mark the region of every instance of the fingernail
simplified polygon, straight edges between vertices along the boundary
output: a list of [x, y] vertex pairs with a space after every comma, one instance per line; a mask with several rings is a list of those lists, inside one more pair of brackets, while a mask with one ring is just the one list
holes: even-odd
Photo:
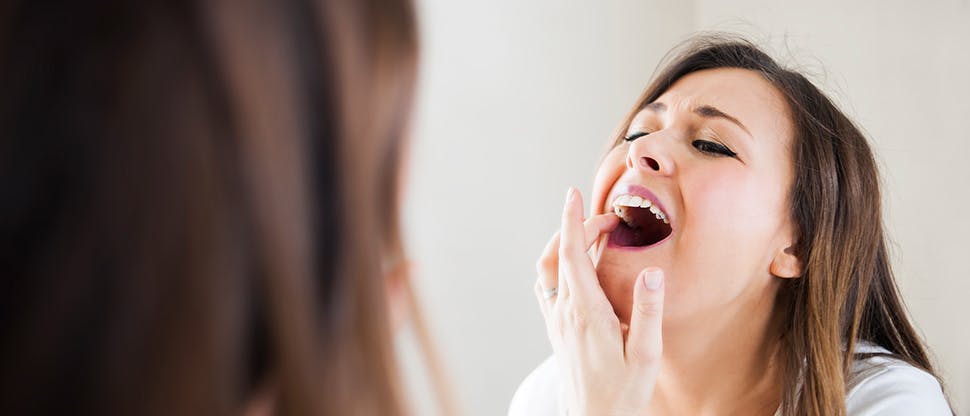
[[566, 201], [564, 202], [568, 203], [571, 201], [573, 196], [575, 192], [573, 187], [569, 187], [567, 190], [566, 197]]
[[646, 289], [651, 290], [658, 290], [663, 284], [663, 280], [664, 276], [662, 270], [658, 268], [650, 268], [645, 271], [644, 285]]

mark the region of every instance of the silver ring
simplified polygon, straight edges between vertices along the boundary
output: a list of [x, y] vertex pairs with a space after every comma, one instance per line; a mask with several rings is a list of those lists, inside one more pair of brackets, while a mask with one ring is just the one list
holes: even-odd
[[548, 300], [556, 296], [558, 292], [558, 288], [557, 287], [553, 287], [553, 288], [546, 290], [543, 291], [543, 295], [544, 299]]

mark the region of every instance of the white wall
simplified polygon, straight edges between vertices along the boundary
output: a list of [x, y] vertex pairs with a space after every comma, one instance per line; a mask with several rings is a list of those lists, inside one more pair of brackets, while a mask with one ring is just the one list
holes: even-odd
[[[417, 284], [464, 409], [468, 415], [502, 415], [517, 384], [550, 350], [532, 293], [535, 260], [549, 235], [555, 231], [565, 188], [575, 184], [587, 193], [607, 138], [643, 87], [663, 54], [696, 29], [715, 28], [753, 33], [755, 39], [778, 45], [782, 58], [792, 53], [798, 62], [823, 75], [817, 79], [871, 135], [886, 178], [888, 226], [896, 244], [896, 269], [906, 302], [937, 355], [955, 401], [961, 409], [970, 409], [970, 360], [966, 359], [970, 338], [965, 321], [970, 309], [963, 296], [970, 293], [970, 274], [962, 266], [970, 253], [970, 221], [963, 213], [970, 204], [970, 116], [970, 6], [967, 1], [952, 1], [919, 8], [883, 2], [850, 5], [803, 1], [784, 6], [768, 1], [723, 2], [706, 0], [690, 2], [628, 1], [495, 0], [486, 2], [418, 0], [424, 49], [406, 218], [411, 251], [421, 267]], [[405, 347], [405, 366], [418, 397], [419, 414], [427, 414], [426, 392], [412, 352]]]

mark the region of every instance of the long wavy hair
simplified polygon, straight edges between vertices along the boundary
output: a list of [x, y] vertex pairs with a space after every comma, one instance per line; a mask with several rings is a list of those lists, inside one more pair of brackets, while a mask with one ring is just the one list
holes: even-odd
[[620, 144], [633, 117], [646, 105], [657, 99], [678, 80], [690, 73], [713, 68], [740, 68], [757, 72], [785, 97], [794, 131], [791, 153], [794, 169], [794, 180], [789, 195], [791, 217], [796, 230], [796, 256], [803, 263], [802, 277], [784, 280], [775, 301], [775, 317], [780, 320], [785, 380], [781, 407], [785, 415], [842, 416], [846, 411], [846, 390], [850, 380], [855, 346], [861, 339], [885, 347], [892, 355], [936, 376], [925, 346], [911, 324], [898, 291], [890, 264], [882, 219], [878, 169], [866, 137], [825, 94], [799, 72], [785, 68], [749, 40], [729, 34], [712, 33], [695, 36], [669, 54], [612, 139], [614, 146]]
[[398, 176], [416, 74], [417, 33], [409, 0], [174, 0], [14, 1], [0, 5], [0, 271], [4, 285], [0, 298], [0, 414], [199, 415], [240, 414], [257, 397], [268, 397], [269, 412], [290, 415], [396, 415], [404, 413], [384, 292], [386, 274], [403, 256], [398, 230]]

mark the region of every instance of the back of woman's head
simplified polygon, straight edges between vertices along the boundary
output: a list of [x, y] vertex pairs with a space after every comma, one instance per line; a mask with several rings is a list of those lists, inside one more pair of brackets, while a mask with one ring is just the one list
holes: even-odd
[[878, 169], [865, 136], [815, 85], [799, 72], [785, 68], [751, 42], [731, 35], [711, 34], [693, 38], [672, 54], [643, 94], [614, 140], [618, 143], [637, 110], [657, 99], [678, 80], [693, 72], [718, 68], [742, 68], [758, 73], [779, 91], [787, 103], [787, 114], [778, 115], [790, 119], [794, 134], [790, 151], [794, 179], [789, 195], [791, 218], [796, 230], [796, 256], [802, 264], [802, 277], [784, 280], [774, 307], [781, 326], [781, 339], [784, 346], [786, 382], [783, 401], [785, 414], [826, 415], [845, 414], [845, 387], [849, 381], [854, 347], [859, 340], [871, 341], [887, 349], [895, 356], [933, 374], [933, 369], [920, 339], [909, 321], [896, 287], [888, 258], [882, 221]]
[[224, 414], [241, 412], [253, 397], [265, 396], [281, 414], [398, 414], [400, 408], [384, 307], [381, 262], [398, 253], [396, 213], [396, 177], [415, 69], [416, 36], [409, 1], [177, 0], [173, 1], [9, 2], [0, 8], [0, 264], [5, 289], [0, 294], [0, 414]]

